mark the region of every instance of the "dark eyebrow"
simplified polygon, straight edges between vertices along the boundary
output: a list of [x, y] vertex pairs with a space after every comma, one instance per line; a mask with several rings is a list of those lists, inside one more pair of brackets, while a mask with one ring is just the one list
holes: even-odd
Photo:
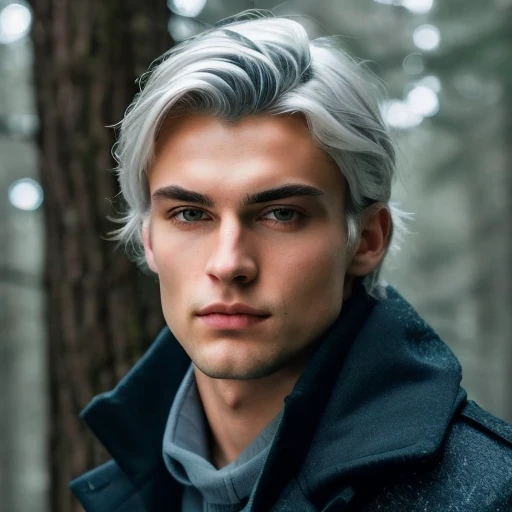
[[312, 186], [299, 184], [288, 184], [282, 186], [265, 190], [252, 194], [247, 195], [244, 199], [244, 205], [249, 205], [268, 202], [292, 197], [303, 196], [316, 196], [323, 195], [322, 191]]
[[161, 200], [159, 199], [175, 200], [198, 204], [204, 206], [209, 207], [213, 207], [213, 201], [208, 196], [192, 191], [183, 188], [175, 185], [171, 185], [160, 188], [152, 194], [152, 199], [156, 201]]
[[[245, 196], [243, 203], [245, 206], [273, 201], [292, 197], [303, 196], [316, 196], [323, 195], [322, 191], [312, 186], [299, 184], [289, 184], [265, 190], [251, 194]], [[175, 200], [193, 203], [208, 207], [212, 207], [214, 204], [212, 200], [209, 196], [196, 192], [188, 190], [176, 185], [169, 185], [156, 190], [152, 195], [152, 200], [157, 201], [162, 199], [171, 200]]]

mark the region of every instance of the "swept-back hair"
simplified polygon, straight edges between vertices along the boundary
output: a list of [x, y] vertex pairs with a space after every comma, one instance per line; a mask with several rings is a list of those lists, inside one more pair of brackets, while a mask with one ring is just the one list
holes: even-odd
[[[154, 159], [156, 138], [163, 121], [169, 116], [175, 117], [190, 112], [208, 113], [228, 122], [253, 114], [275, 115], [301, 113], [307, 121], [312, 137], [335, 161], [347, 182], [346, 206], [345, 210], [348, 245], [353, 246], [359, 238], [362, 217], [367, 209], [376, 203], [391, 209], [393, 224], [391, 247], [398, 245], [405, 228], [404, 214], [389, 202], [395, 166], [395, 149], [380, 114], [378, 102], [380, 87], [375, 78], [341, 48], [337, 37], [327, 37], [310, 40], [301, 24], [289, 19], [276, 17], [270, 12], [252, 10], [228, 19], [172, 48], [153, 63], [149, 70], [140, 79], [140, 92], [135, 97], [120, 124], [119, 138], [114, 148], [114, 155], [118, 162], [117, 174], [127, 209], [120, 221], [122, 225], [112, 236], [125, 245], [130, 255], [140, 264], [145, 264], [142, 240], [142, 227], [149, 214], [150, 204], [147, 171]], [[368, 292], [376, 296], [383, 294], [379, 281], [380, 267], [363, 279]]]

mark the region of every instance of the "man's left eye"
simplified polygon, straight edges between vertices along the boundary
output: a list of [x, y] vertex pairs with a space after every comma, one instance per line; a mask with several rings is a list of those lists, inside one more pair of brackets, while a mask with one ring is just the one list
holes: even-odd
[[272, 220], [282, 222], [289, 222], [295, 219], [298, 213], [297, 211], [289, 208], [278, 208], [270, 211], [264, 216]]

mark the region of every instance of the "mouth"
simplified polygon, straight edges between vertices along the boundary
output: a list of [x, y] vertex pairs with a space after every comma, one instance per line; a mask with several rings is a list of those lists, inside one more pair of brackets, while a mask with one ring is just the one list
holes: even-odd
[[264, 316], [245, 314], [233, 314], [211, 313], [204, 315], [199, 315], [199, 317], [207, 326], [218, 329], [231, 330], [248, 328], [265, 320], [270, 316]]
[[229, 330], [243, 329], [253, 326], [262, 322], [270, 317], [269, 313], [265, 311], [253, 308], [249, 306], [241, 304], [213, 304], [198, 311], [197, 314], [198, 318], [211, 328]]

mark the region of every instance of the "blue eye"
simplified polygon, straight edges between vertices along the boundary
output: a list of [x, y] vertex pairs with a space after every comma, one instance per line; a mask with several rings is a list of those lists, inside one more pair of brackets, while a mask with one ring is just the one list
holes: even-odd
[[201, 211], [203, 210], [188, 208], [190, 209], [184, 209], [176, 213], [174, 217], [181, 222], [194, 222], [198, 221], [203, 220], [207, 217], [205, 212]]
[[297, 211], [289, 208], [279, 208], [269, 211], [267, 215], [273, 215], [273, 220], [281, 222], [289, 222], [295, 219], [296, 215], [297, 215]]

